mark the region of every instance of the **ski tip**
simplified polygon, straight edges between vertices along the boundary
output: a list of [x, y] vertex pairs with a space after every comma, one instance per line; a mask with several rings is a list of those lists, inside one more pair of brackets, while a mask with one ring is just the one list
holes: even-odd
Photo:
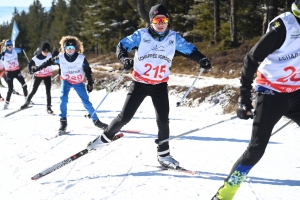
[[31, 176], [31, 180], [36, 180], [42, 177], [38, 174], [36, 175], [32, 177]]

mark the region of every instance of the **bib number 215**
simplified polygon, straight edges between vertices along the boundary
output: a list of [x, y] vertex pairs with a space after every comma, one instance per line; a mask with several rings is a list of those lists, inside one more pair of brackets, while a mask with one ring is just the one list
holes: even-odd
[[[163, 75], [166, 71], [166, 67], [165, 65], [153, 67], [151, 64], [147, 63], [146, 62], [145, 67], [149, 68], [148, 69], [144, 74], [146, 76], [147, 76], [151, 78], [163, 78]], [[149, 74], [153, 74], [153, 77], [150, 77], [152, 75]], [[154, 75], [153, 73], [152, 71], [154, 71]]]

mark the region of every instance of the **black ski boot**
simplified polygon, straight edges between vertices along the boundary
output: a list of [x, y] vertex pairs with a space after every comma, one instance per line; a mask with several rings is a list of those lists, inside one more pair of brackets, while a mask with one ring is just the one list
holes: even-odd
[[22, 110], [28, 108], [29, 102], [26, 101], [20, 108], [20, 110]]
[[67, 123], [67, 119], [65, 118], [61, 118], [60, 121], [60, 126], [58, 134], [61, 135], [65, 134], [66, 133]]
[[48, 114], [53, 114], [53, 110], [52, 112], [51, 106], [47, 106], [47, 109], [46, 110]]
[[98, 118], [97, 120], [93, 120], [95, 126], [104, 130], [106, 129], [108, 125], [104, 123], [102, 123]]

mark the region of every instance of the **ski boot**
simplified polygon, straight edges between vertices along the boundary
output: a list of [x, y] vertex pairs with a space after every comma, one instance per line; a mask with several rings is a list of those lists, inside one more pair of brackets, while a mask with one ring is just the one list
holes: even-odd
[[179, 167], [179, 162], [175, 160], [172, 156], [168, 155], [163, 157], [164, 156], [159, 156], [158, 154], [158, 161], [162, 167], [169, 168], [177, 169], [175, 168]]
[[4, 105], [4, 109], [3, 107], [4, 111], [6, 109], [8, 109], [9, 102], [7, 100]]
[[61, 118], [60, 121], [60, 127], [58, 133], [58, 135], [62, 135], [66, 133], [67, 123], [67, 119], [65, 118]]
[[53, 110], [52, 112], [51, 106], [47, 106], [47, 109], [46, 110], [48, 114], [53, 114]]
[[13, 89], [13, 94], [20, 95], [22, 95], [16, 91]]
[[28, 108], [29, 102], [25, 101], [27, 102], [23, 103], [25, 104], [21, 106], [20, 109], [21, 110]]
[[105, 130], [106, 129], [108, 125], [104, 123], [102, 123], [98, 118], [97, 120], [93, 120], [94, 125], [99, 128]]
[[215, 196], [212, 197], [212, 200], [223, 200], [221, 199], [227, 200], [231, 200], [233, 199], [235, 194], [240, 186], [238, 185], [231, 185], [227, 182], [224, 182], [224, 185], [220, 187], [215, 195]]
[[100, 149], [104, 147], [110, 143], [111, 141], [111, 140], [107, 138], [105, 134], [101, 134], [103, 135], [99, 135], [96, 139], [91, 142], [88, 143], [87, 148], [88, 151]]
[[108, 139], [106, 135], [103, 132], [103, 134], [98, 136], [96, 139], [91, 142], [90, 141], [87, 145], [87, 148], [86, 148], [88, 151], [101, 149], [102, 148], [106, 146], [112, 142], [124, 136], [123, 133], [117, 134], [114, 136], [112, 140]]

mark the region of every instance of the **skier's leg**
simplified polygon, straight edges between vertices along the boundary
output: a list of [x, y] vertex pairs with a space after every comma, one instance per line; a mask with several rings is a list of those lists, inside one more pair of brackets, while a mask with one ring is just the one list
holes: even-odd
[[254, 166], [262, 157], [264, 153], [268, 143], [274, 126], [287, 111], [289, 110], [288, 105], [288, 98], [287, 94], [269, 95], [262, 94], [258, 94], [258, 97], [254, 114], [251, 140], [246, 150], [233, 166], [230, 173], [226, 179], [224, 184], [218, 191], [216, 195], [218, 199], [232, 199], [237, 190], [240, 186], [242, 182], [246, 179], [247, 175]]

